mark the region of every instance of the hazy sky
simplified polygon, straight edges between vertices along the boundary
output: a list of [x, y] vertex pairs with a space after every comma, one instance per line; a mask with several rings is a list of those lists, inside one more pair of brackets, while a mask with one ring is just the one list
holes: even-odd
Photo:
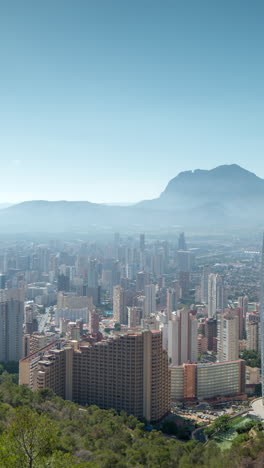
[[0, 133], [1, 181], [0, 202], [45, 199], [87, 200], [97, 202], [134, 201], [159, 195], [169, 180], [183, 170], [213, 167], [220, 164], [237, 163], [264, 177], [264, 53], [264, 0], [4, 0], [0, 4]]

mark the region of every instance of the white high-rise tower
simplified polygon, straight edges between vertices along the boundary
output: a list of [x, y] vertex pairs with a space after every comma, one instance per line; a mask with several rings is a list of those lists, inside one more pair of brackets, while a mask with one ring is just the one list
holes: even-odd
[[145, 318], [150, 317], [151, 314], [155, 314], [156, 312], [156, 287], [154, 284], [150, 284], [145, 286], [145, 299], [144, 312], [144, 316]]
[[21, 289], [7, 289], [3, 290], [0, 290], [0, 361], [8, 362], [9, 361], [17, 361], [22, 358], [23, 352], [23, 331], [24, 309], [24, 291]]
[[209, 274], [208, 279], [208, 317], [210, 318], [215, 317], [217, 311], [219, 310], [223, 310], [224, 306], [224, 293], [223, 278], [220, 274]]

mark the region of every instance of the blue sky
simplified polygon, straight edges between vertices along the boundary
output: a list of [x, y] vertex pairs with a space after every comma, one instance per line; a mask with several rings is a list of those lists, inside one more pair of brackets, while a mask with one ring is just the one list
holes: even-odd
[[0, 130], [1, 186], [0, 202], [45, 199], [89, 200], [95, 202], [130, 202], [158, 196], [169, 180], [181, 171], [199, 168], [209, 169], [221, 164], [236, 163], [264, 177], [263, 151], [264, 147], [264, 90], [263, 29], [264, 1], [228, 0], [39, 0], [8, 0], [0, 3]]

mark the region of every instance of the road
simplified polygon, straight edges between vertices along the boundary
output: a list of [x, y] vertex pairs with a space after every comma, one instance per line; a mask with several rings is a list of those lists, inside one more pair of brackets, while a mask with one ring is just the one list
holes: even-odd
[[204, 443], [208, 440], [207, 439], [203, 432], [206, 427], [208, 427], [209, 426], [204, 426], [199, 428], [198, 428], [193, 431], [192, 434], [192, 439], [195, 440], [200, 441], [198, 442]]
[[50, 318], [49, 308], [50, 307], [46, 308], [45, 314], [40, 315], [39, 318], [38, 326], [39, 330], [38, 329], [39, 333], [41, 333], [45, 331], [46, 324], [47, 324]]

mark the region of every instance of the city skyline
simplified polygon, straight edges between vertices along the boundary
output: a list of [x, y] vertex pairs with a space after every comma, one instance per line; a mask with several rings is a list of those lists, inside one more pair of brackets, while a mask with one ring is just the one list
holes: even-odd
[[[73, 405], [90, 406], [113, 411], [112, 418], [124, 410], [129, 421], [134, 416], [153, 425], [159, 424], [163, 433], [167, 434], [166, 417], [174, 414], [186, 420], [187, 431], [183, 440], [194, 439], [206, 443], [207, 428], [203, 434], [205, 422], [214, 442], [213, 426], [224, 417], [237, 420], [243, 411], [248, 435], [253, 424], [258, 424], [261, 431], [264, 417], [261, 394], [261, 347], [263, 343], [263, 253], [259, 252], [260, 240], [255, 234], [248, 237], [209, 234], [197, 236], [188, 231], [179, 231], [168, 239], [138, 230], [134, 233], [113, 232], [110, 237], [100, 240], [97, 235], [89, 239], [82, 235], [71, 239], [43, 238], [35, 235], [16, 239], [9, 237], [0, 241], [0, 307], [3, 321], [1, 330], [2, 342], [1, 366], [9, 372], [19, 363], [19, 384], [23, 386], [22, 393], [32, 395], [33, 402], [45, 395], [44, 405], [47, 405], [47, 392], [69, 401]], [[190, 417], [201, 424], [199, 439]], [[233, 436], [238, 442], [240, 432]], [[5, 380], [0, 386], [5, 388]]]
[[0, 53], [2, 66], [0, 99], [2, 172], [1, 202], [16, 202], [35, 199], [60, 200], [87, 200], [93, 202], [133, 202], [158, 196], [168, 181], [182, 171], [198, 168], [208, 169], [232, 161], [264, 177], [264, 168], [261, 158], [264, 147], [262, 132], [263, 110], [263, 66], [261, 46], [263, 39], [262, 19], [264, 8], [262, 1], [254, 1], [254, 8], [245, 1], [222, 2], [215, 5], [207, 1], [184, 4], [168, 1], [165, 7], [160, 1], [144, 2], [78, 2], [78, 7], [71, 1], [46, 2], [40, 5], [29, 0], [1, 6], [0, 30], [1, 40]]

